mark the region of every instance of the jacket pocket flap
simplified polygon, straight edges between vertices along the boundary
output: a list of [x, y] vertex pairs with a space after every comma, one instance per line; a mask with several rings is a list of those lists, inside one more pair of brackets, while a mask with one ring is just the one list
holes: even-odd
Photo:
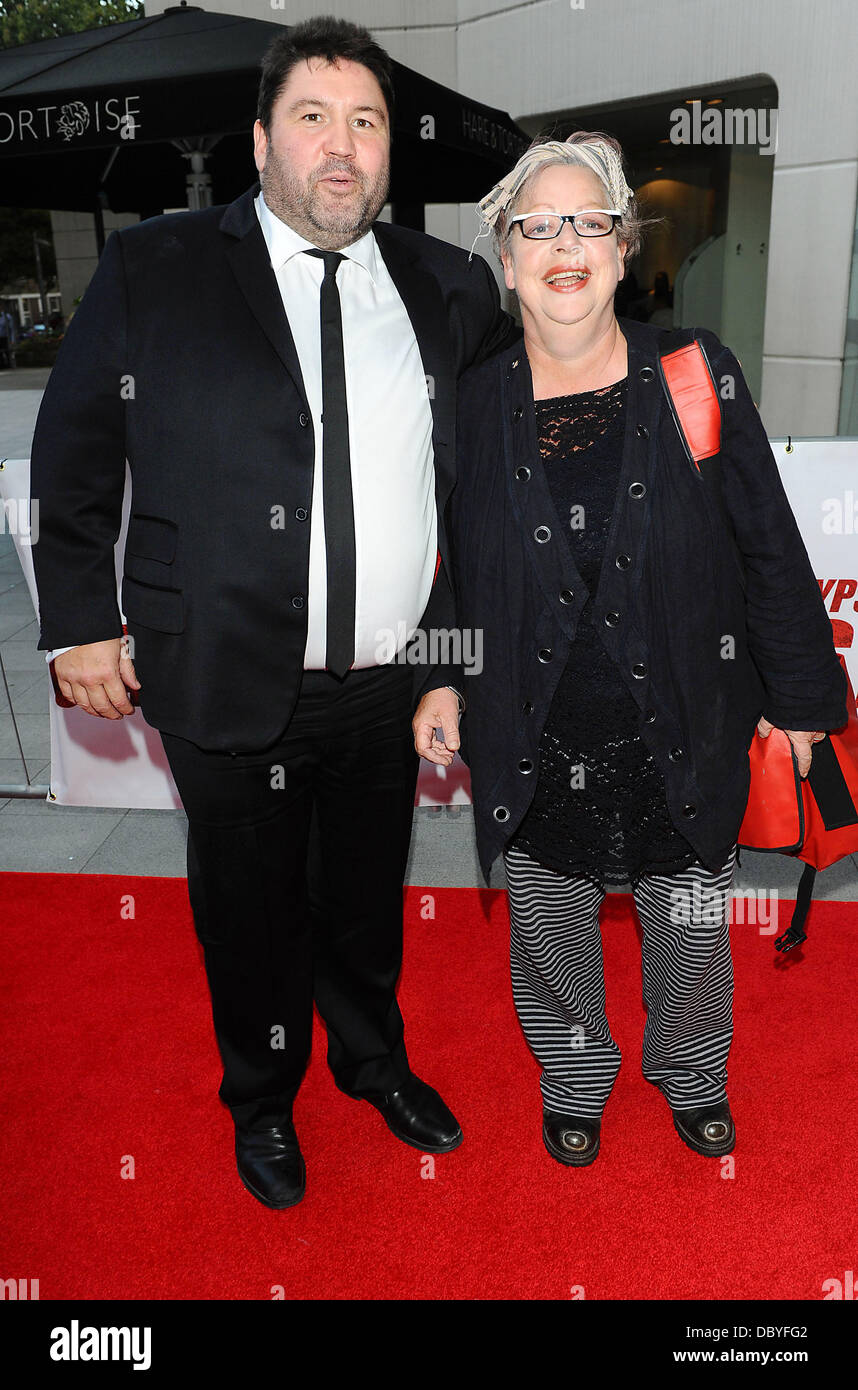
[[178, 528], [174, 522], [153, 516], [132, 513], [129, 523], [125, 549], [126, 553], [168, 564], [172, 562], [175, 554]]

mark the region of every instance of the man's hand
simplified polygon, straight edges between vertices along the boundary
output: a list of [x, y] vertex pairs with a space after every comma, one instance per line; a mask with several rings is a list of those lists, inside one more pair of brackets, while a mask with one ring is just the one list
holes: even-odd
[[[783, 730], [788, 736], [797, 760], [799, 774], [802, 779], [806, 778], [811, 767], [812, 751], [812, 745], [826, 738], [825, 732], [815, 731], [800, 731], [788, 730]], [[765, 717], [761, 717], [758, 723], [757, 730], [758, 734], [764, 738], [768, 737], [774, 727]]]
[[134, 712], [125, 687], [139, 690], [140, 686], [123, 637], [118, 637], [105, 641], [80, 645], [56, 657], [53, 664], [58, 685], [64, 696], [92, 716], [117, 719]]
[[[459, 721], [457, 696], [451, 689], [439, 688], [424, 695], [413, 718], [412, 726], [415, 737], [415, 747], [418, 754], [430, 762], [447, 766], [451, 763], [460, 743], [458, 730]], [[439, 741], [434, 730], [441, 727], [443, 739]]]

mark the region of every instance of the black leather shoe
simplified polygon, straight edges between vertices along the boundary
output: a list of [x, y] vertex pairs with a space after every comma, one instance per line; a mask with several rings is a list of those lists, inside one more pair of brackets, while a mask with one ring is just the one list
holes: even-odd
[[463, 1141], [463, 1133], [456, 1119], [436, 1091], [412, 1073], [399, 1090], [382, 1096], [369, 1094], [359, 1098], [365, 1099], [378, 1110], [391, 1132], [401, 1141], [426, 1153], [442, 1153], [456, 1148]]
[[303, 1198], [306, 1182], [306, 1172], [293, 1123], [285, 1119], [277, 1126], [264, 1129], [250, 1129], [236, 1126], [236, 1155], [238, 1172], [242, 1182], [257, 1200], [270, 1208], [281, 1209], [296, 1205]]
[[724, 1101], [717, 1104], [672, 1112], [674, 1125], [680, 1137], [686, 1145], [699, 1154], [710, 1156], [720, 1156], [731, 1152], [735, 1145], [736, 1133], [728, 1101]]
[[565, 1115], [545, 1111], [543, 1117], [543, 1137], [546, 1149], [552, 1157], [562, 1164], [570, 1166], [585, 1166], [593, 1162], [599, 1153], [601, 1120], [579, 1116]]

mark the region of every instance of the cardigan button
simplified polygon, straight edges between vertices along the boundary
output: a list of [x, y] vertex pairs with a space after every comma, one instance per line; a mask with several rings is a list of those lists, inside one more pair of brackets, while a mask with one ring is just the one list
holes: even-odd
[[307, 509], [302, 507], [298, 507], [295, 512], [295, 518], [299, 521], [303, 521], [307, 519], [308, 513]]
[[697, 813], [697, 809], [695, 805], [691, 804], [687, 804], [683, 807], [682, 814], [687, 818], [694, 818]]
[[647, 669], [644, 663], [635, 663], [632, 667], [632, 674], [637, 679], [643, 679], [647, 673]]
[[499, 806], [494, 809], [493, 815], [497, 822], [504, 822], [509, 819], [510, 814], [509, 809], [504, 806]]
[[647, 439], [649, 436], [649, 430], [644, 424], [637, 424], [635, 431], [637, 436], [642, 439]]
[[517, 422], [521, 420], [523, 413], [522, 407], [516, 407], [513, 412], [513, 420]]
[[301, 412], [298, 417], [299, 424], [302, 428], [306, 428], [310, 423], [310, 418], [305, 412]]
[[617, 568], [621, 570], [627, 569], [631, 564], [631, 557], [625, 554], [621, 554], [616, 557], [615, 563]]
[[605, 624], [611, 627], [614, 627], [618, 625], [620, 621], [620, 615], [615, 611], [609, 611], [604, 618]]
[[567, 589], [562, 589], [559, 594], [559, 599], [562, 604], [567, 605], [574, 601], [574, 591]]
[[528, 700], [523, 703], [522, 710], [525, 715], [530, 715], [533, 711], [533, 704]]
[[293, 608], [298, 609], [303, 609], [305, 601], [303, 595], [295, 595], [291, 601]]
[[639, 372], [639, 378], [643, 381], [648, 382], [654, 379], [655, 375], [654, 369], [650, 366], [643, 366]]
[[678, 746], [669, 751], [668, 756], [669, 760], [673, 762], [678, 762], [684, 757], [684, 750]]
[[533, 769], [533, 762], [529, 759], [522, 759], [518, 765], [518, 770], [523, 774], [529, 774]]
[[650, 708], [645, 711], [644, 716], [644, 723], [651, 723], [655, 722], [657, 715], [655, 710]]
[[552, 659], [553, 653], [550, 648], [543, 648], [538, 651], [537, 655], [540, 662], [545, 663], [549, 662]]
[[529, 480], [531, 476], [531, 471], [529, 467], [525, 466], [519, 466], [514, 473], [517, 480], [524, 481]]
[[544, 543], [548, 541], [552, 535], [549, 527], [542, 525], [537, 528], [534, 532], [534, 537], [537, 542]]
[[641, 482], [633, 482], [628, 488], [629, 496], [635, 499], [642, 499], [646, 492], [646, 486]]

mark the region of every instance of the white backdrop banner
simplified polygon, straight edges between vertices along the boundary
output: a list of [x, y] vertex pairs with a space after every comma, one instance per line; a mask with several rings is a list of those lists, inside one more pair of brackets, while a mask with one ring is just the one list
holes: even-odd
[[[832, 623], [835, 646], [843, 653], [854, 689], [858, 682], [858, 439], [771, 440], [770, 442]], [[120, 721], [97, 720], [77, 709], [61, 709], [51, 697], [51, 799], [66, 805], [175, 809], [181, 805], [157, 732], [146, 724], [141, 711]], [[5, 460], [0, 468], [0, 495], [37, 614], [38, 606], [32, 560], [32, 544], [37, 541], [38, 517], [29, 515], [29, 460]], [[468, 768], [457, 756], [449, 768], [434, 767], [421, 760], [416, 799], [418, 806], [470, 803], [470, 786]], [[120, 589], [126, 531], [130, 506], [130, 473], [126, 477], [122, 530], [116, 548], [117, 593]]]

